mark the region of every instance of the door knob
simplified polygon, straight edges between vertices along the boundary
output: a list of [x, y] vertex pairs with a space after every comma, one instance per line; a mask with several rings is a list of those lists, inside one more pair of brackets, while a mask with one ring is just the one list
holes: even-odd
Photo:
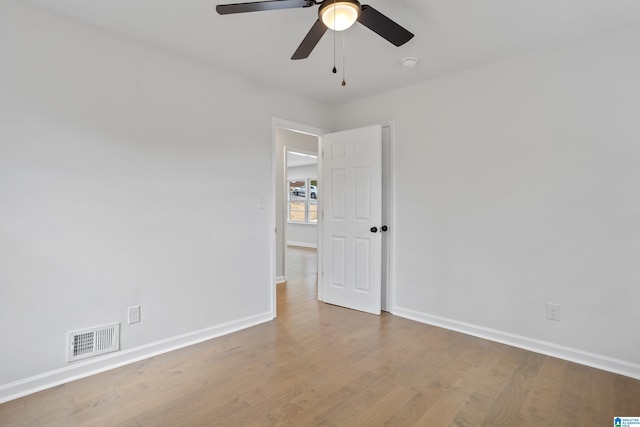
[[378, 231], [377, 227], [373, 226], [375, 227], [371, 227], [370, 231], [373, 233], [376, 233]]
[[385, 225], [383, 225], [380, 230], [383, 232], [384, 232], [388, 231], [388, 227]]

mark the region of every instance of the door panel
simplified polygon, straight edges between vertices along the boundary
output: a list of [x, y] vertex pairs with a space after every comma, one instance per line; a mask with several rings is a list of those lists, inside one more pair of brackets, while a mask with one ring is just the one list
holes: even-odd
[[355, 267], [354, 288], [357, 291], [368, 293], [370, 292], [370, 276], [369, 272], [370, 266], [370, 239], [355, 238], [354, 240], [355, 256], [354, 263]]
[[372, 227], [380, 228], [382, 219], [381, 180], [381, 126], [374, 126], [364, 128], [323, 135], [323, 147], [325, 155], [323, 159], [323, 173], [324, 185], [327, 190], [325, 196], [323, 227], [323, 246], [328, 253], [323, 254], [323, 298], [325, 302], [380, 315], [381, 303], [381, 232], [371, 232]]
[[345, 288], [346, 254], [346, 238], [337, 236], [331, 236], [331, 246], [330, 248], [332, 265], [331, 276], [331, 287]]
[[346, 208], [347, 204], [346, 195], [346, 173], [345, 169], [335, 169], [331, 171], [331, 199], [332, 201], [330, 211], [330, 219], [334, 221], [340, 221], [338, 220], [346, 221]]
[[359, 167], [354, 169], [355, 183], [355, 220], [371, 221], [370, 215], [371, 213], [370, 192], [372, 191], [370, 182], [371, 176], [371, 167]]

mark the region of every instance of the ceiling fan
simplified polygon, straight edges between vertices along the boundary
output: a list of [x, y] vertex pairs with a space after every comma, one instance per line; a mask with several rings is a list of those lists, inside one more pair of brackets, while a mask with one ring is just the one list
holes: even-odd
[[357, 21], [396, 46], [401, 46], [410, 40], [415, 35], [410, 32], [392, 20], [369, 5], [362, 5], [356, 0], [266, 0], [244, 3], [216, 5], [216, 11], [222, 15], [259, 11], [298, 8], [307, 8], [316, 5], [320, 5], [319, 12], [319, 17], [305, 37], [291, 58], [292, 60], [304, 59], [308, 57], [327, 30], [342, 31], [347, 29]]

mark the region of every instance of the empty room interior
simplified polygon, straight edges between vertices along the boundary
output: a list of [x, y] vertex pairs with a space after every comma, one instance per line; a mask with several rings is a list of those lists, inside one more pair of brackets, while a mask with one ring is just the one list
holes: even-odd
[[228, 4], [223, 1], [181, 0], [87, 2], [83, 0], [0, 0], [0, 425], [241, 426], [276, 425], [557, 426], [640, 425], [640, 8], [638, 0], [490, 0], [278, 0]]

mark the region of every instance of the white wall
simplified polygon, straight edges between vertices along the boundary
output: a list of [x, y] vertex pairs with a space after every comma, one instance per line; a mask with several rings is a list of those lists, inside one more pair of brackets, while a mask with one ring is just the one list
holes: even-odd
[[[0, 9], [0, 221], [0, 401], [75, 376], [270, 319], [272, 262], [270, 256], [272, 232], [270, 199], [273, 192], [271, 176], [272, 117], [279, 117], [329, 128], [331, 108], [250, 82], [229, 74], [121, 39], [69, 18], [14, 0], [3, 0]], [[122, 322], [120, 353], [68, 366], [65, 359], [67, 331], [114, 321]], [[141, 304], [142, 323], [126, 325], [126, 307]]]
[[317, 248], [317, 234], [318, 232], [316, 224], [307, 224], [287, 223], [287, 245], [292, 246], [312, 248]]
[[[640, 197], [640, 55], [640, 24], [609, 32], [579, 43], [519, 57], [339, 107], [336, 116], [340, 130], [393, 119], [395, 123], [395, 253], [393, 313], [441, 325], [640, 377]], [[548, 301], [561, 304], [561, 322], [545, 320], [545, 305]]]
[[287, 180], [305, 179], [309, 178], [310, 179], [317, 179], [318, 174], [317, 173], [317, 163], [312, 165], [307, 165], [292, 167], [287, 168]]

